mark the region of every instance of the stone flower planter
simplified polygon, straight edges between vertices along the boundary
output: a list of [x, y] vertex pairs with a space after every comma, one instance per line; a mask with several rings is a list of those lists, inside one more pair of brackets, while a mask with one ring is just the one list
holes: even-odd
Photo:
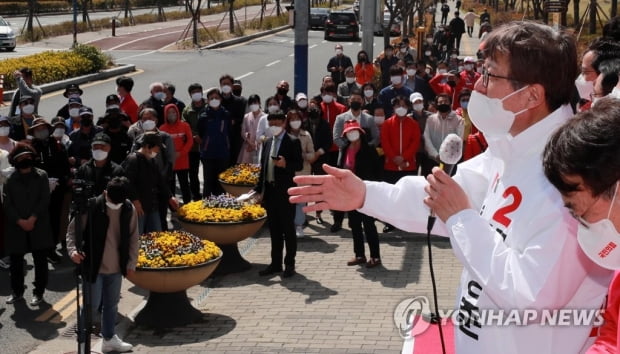
[[245, 185], [233, 184], [225, 182], [221, 180], [219, 180], [220, 185], [222, 186], [225, 192], [237, 197], [250, 191], [256, 186], [254, 185]]

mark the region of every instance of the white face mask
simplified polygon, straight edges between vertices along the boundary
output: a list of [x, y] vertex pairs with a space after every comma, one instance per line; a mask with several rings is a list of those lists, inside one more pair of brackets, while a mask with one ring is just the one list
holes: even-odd
[[594, 223], [587, 223], [587, 227], [580, 223], [578, 226], [578, 243], [586, 255], [594, 262], [603, 268], [615, 270], [620, 269], [620, 256], [618, 253], [620, 250], [620, 235], [609, 217], [614, 204], [618, 187], [618, 183], [608, 211], [607, 218], [598, 221]]
[[407, 48], [400, 48], [400, 52], [402, 53], [406, 53], [407, 52]]
[[69, 114], [71, 117], [75, 117], [79, 116], [79, 110], [81, 109], [77, 108], [72, 108], [70, 109], [69, 110]]
[[218, 108], [220, 105], [220, 100], [214, 98], [209, 101], [209, 106], [213, 108]]
[[8, 136], [10, 133], [10, 127], [0, 127], [0, 136]]
[[426, 41], [428, 44], [432, 44], [433, 42], [433, 38], [426, 38]]
[[356, 129], [346, 133], [346, 137], [350, 142], [354, 142], [360, 139], [360, 131]]
[[400, 117], [404, 117], [407, 113], [407, 108], [403, 107], [398, 107], [394, 110], [396, 114], [396, 115]]
[[255, 112], [259, 110], [260, 109], [260, 105], [258, 104], [251, 104], [249, 107], [249, 108], [251, 112]]
[[165, 93], [161, 91], [159, 92], [155, 92], [153, 96], [158, 100], [164, 100], [165, 96]]
[[120, 109], [119, 105], [113, 104], [106, 106], [106, 110], [116, 109]]
[[442, 74], [447, 73], [447, 69], [438, 69], [437, 72], [438, 74]]
[[34, 113], [34, 108], [35, 108], [33, 104], [28, 104], [24, 106], [23, 106], [21, 110], [24, 114], [29, 114], [27, 115]]
[[456, 54], [452, 54], [450, 57], [454, 59], [458, 57], [458, 55]]
[[297, 103], [299, 107], [300, 108], [304, 109], [307, 108], [308, 104], [308, 101], [304, 99], [302, 99], [297, 102]]
[[150, 158], [153, 159], [157, 157], [158, 153], [156, 152], [151, 152], [150, 154]]
[[593, 83], [592, 81], [586, 81], [584, 76], [581, 73], [575, 81], [575, 85], [579, 93], [580, 98], [589, 99], [591, 94], [594, 92]]
[[349, 84], [351, 84], [355, 82], [355, 77], [346, 77], [346, 82]]
[[277, 136], [282, 132], [283, 128], [280, 126], [269, 126], [269, 130], [272, 135], [273, 136]]
[[407, 69], [407, 71], [406, 71], [408, 76], [413, 77], [415, 75], [416, 71], [415, 69]]
[[323, 97], [322, 95], [322, 100], [326, 103], [328, 104], [332, 102], [333, 100], [333, 96], [329, 95], [324, 95]]
[[431, 74], [431, 69], [427, 68], [425, 70], [426, 74]]
[[92, 155], [93, 159], [97, 161], [101, 161], [106, 159], [109, 153], [103, 150], [98, 149], [96, 150], [92, 150]]
[[430, 57], [432, 53], [431, 51], [425, 51], [424, 55], [425, 53], [425, 57], [426, 56]]
[[373, 97], [374, 93], [374, 91], [372, 90], [364, 90], [364, 95], [366, 98], [370, 98]]
[[279, 109], [280, 111], [280, 107], [277, 105], [269, 105], [268, 108], [268, 113], [272, 114], [278, 111]]
[[337, 55], [339, 55], [343, 53], [343, 50], [341, 49], [335, 49], [336, 56]]
[[149, 120], [145, 120], [147, 121], [142, 121], [142, 126], [143, 130], [147, 131], [151, 131], [151, 130], [155, 129], [156, 125], [155, 121]]
[[295, 120], [297, 121], [290, 121], [290, 123], [289, 123], [291, 128], [294, 129], [299, 129], [301, 126], [302, 122], [299, 120]]
[[192, 94], [191, 93], [191, 98], [193, 102], [198, 102], [202, 100], [203, 98], [203, 94], [200, 92], [196, 92]]
[[111, 209], [113, 210], [117, 210], [121, 208], [122, 207], [122, 203], [115, 204], [115, 203], [110, 202], [106, 200], [106, 206]]
[[231, 92], [232, 92], [232, 87], [228, 85], [223, 85], [225, 86], [221, 86], [221, 89], [222, 93], [227, 94]]
[[488, 137], [497, 136], [508, 134], [512, 126], [517, 115], [528, 110], [527, 108], [515, 113], [504, 109], [503, 106], [503, 101], [529, 87], [524, 85], [524, 87], [507, 95], [503, 99], [495, 98], [490, 98], [476, 91], [472, 92], [468, 106], [468, 112], [471, 119], [472, 123]]
[[413, 104], [413, 109], [418, 112], [423, 110], [424, 109], [424, 105], [423, 103], [419, 103], [417, 104]]
[[374, 120], [376, 125], [380, 125], [384, 123], [385, 119], [385, 117], [383, 116], [374, 116]]
[[58, 138], [60, 138], [64, 136], [65, 130], [64, 128], [57, 128], [52, 132], [53, 137]]
[[465, 64], [464, 67], [465, 70], [469, 71], [473, 70], [473, 64]]
[[401, 83], [402, 77], [400, 76], [391, 76], [390, 80], [393, 85], [397, 85]]
[[458, 66], [457, 68], [458, 72], [460, 72], [464, 70], [464, 66]]

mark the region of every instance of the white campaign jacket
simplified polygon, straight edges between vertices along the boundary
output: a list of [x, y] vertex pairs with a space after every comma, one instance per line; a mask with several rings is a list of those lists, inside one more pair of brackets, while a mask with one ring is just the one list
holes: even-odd
[[[484, 153], [459, 165], [455, 179], [467, 193], [474, 208], [462, 211], [450, 217], [445, 225], [438, 219], [432, 234], [449, 236], [454, 253], [464, 266], [461, 279], [456, 308], [466, 321], [455, 325], [455, 344], [457, 353], [481, 354], [540, 353], [580, 353], [590, 344], [591, 326], [557, 326], [534, 324], [518, 326], [478, 325], [474, 313], [488, 309], [520, 310], [567, 309], [599, 309], [603, 303], [612, 273], [595, 266], [580, 249], [577, 240], [577, 223], [564, 206], [559, 193], [548, 181], [543, 172], [541, 155], [549, 135], [573, 114], [569, 106], [564, 106], [514, 138], [489, 139], [489, 149]], [[422, 202], [426, 194], [422, 188], [428, 183], [423, 177], [413, 176], [403, 178], [395, 185], [377, 182], [365, 182], [367, 188], [364, 206], [358, 211], [378, 218], [406, 231], [425, 233], [429, 210]]]

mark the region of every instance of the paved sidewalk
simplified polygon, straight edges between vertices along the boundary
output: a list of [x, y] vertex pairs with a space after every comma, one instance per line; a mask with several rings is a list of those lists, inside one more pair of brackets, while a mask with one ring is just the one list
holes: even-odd
[[[327, 224], [317, 225], [310, 216], [310, 225], [306, 230], [308, 236], [298, 242], [297, 275], [288, 279], [259, 277], [257, 272], [270, 262], [270, 243], [266, 226], [254, 238], [244, 241], [240, 248], [249, 247], [245, 257], [254, 266], [249, 271], [208, 280], [188, 290], [188, 295], [204, 315], [202, 322], [163, 331], [134, 326], [128, 319], [137, 313], [136, 309], [143, 305], [146, 293], [125, 280], [119, 312], [122, 319], [117, 329], [121, 337], [134, 345], [134, 353], [185, 353], [189, 352], [234, 353], [399, 353], [403, 342], [394, 323], [393, 314], [395, 307], [404, 299], [415, 296], [432, 296], [425, 236], [398, 231], [380, 235], [383, 266], [372, 269], [361, 267], [349, 267], [345, 264], [353, 255], [351, 233], [346, 228], [333, 235], [329, 233], [331, 218], [325, 217]], [[454, 307], [461, 266], [453, 255], [447, 239], [433, 237], [433, 252], [440, 307], [445, 310]], [[62, 353], [77, 349], [75, 337], [60, 336], [55, 339], [44, 343], [31, 353]], [[100, 350], [99, 340], [93, 340], [93, 350]]]

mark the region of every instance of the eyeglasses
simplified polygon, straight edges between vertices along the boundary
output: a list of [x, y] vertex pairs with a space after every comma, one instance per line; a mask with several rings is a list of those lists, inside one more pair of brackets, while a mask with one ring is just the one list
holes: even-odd
[[594, 93], [590, 93], [590, 97], [591, 101], [594, 101], [594, 98], [598, 98], [606, 96], [605, 95], [601, 93], [597, 93], [593, 92]]
[[509, 77], [502, 76], [491, 74], [486, 66], [483, 66], [482, 72], [483, 86], [486, 88], [488, 85], [490, 76], [491, 77], [501, 79], [503, 79], [513, 81], [518, 81], [514, 79]]

